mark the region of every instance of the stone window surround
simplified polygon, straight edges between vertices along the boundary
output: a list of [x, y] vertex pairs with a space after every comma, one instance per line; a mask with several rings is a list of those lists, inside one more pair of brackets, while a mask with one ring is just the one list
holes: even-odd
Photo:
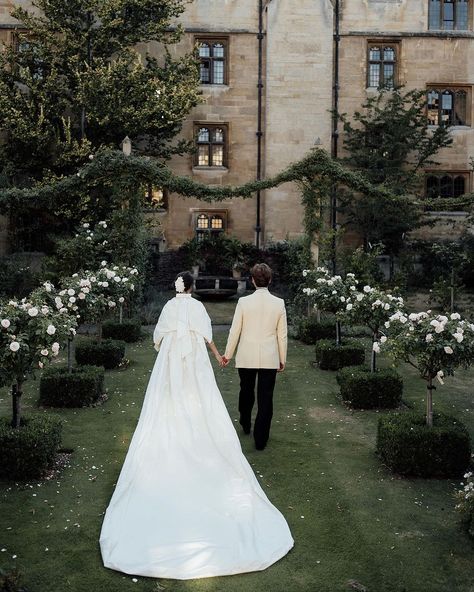
[[193, 135], [196, 147], [197, 147], [197, 136], [199, 129], [203, 127], [211, 128], [223, 128], [224, 132], [223, 166], [201, 165], [198, 164], [198, 153], [197, 150], [193, 157], [193, 171], [219, 171], [224, 172], [228, 171], [229, 147], [230, 144], [229, 139], [229, 130], [230, 126], [228, 122], [204, 121], [193, 121]]
[[449, 126], [453, 129], [460, 129], [467, 128], [471, 127], [472, 123], [472, 85], [467, 84], [453, 83], [442, 83], [444, 82], [435, 83], [431, 82], [426, 84], [426, 90], [427, 94], [430, 90], [441, 90], [439, 91], [448, 90], [457, 91], [462, 90], [466, 91], [467, 95], [466, 104], [466, 123], [463, 125], [457, 125]]
[[[225, 233], [228, 228], [228, 210], [224, 209], [195, 208], [194, 208], [190, 210], [191, 215], [190, 224], [195, 234], [207, 234], [210, 236], [221, 233]], [[209, 219], [209, 227], [206, 229], [198, 229], [198, 217], [205, 214]], [[223, 224], [221, 229], [212, 229], [211, 222], [213, 215], [222, 218]]]
[[[472, 0], [468, 0], [468, 9], [467, 22], [468, 24], [466, 29], [460, 29], [452, 28], [454, 29], [434, 28], [430, 28], [430, 8], [431, 0], [425, 0], [428, 2], [427, 31], [439, 31], [444, 33], [467, 32], [472, 31], [473, 5]], [[440, 5], [441, 14], [440, 17], [440, 23], [442, 24], [443, 19], [443, 15], [444, 5], [445, 0], [441, 0]]]
[[[434, 176], [439, 177], [448, 176], [452, 178], [453, 182], [455, 177], [462, 176], [465, 182], [464, 189], [464, 193], [470, 193], [472, 184], [471, 181], [472, 175], [471, 171], [464, 169], [447, 170], [439, 169], [425, 169], [424, 174], [424, 196], [428, 198], [428, 191], [427, 184], [429, 176]], [[442, 213], [451, 215], [452, 214], [467, 215], [466, 210], [459, 210], [445, 211], [445, 212], [434, 210], [426, 210], [427, 214], [437, 215]]]
[[371, 37], [367, 39], [366, 56], [366, 86], [368, 90], [376, 88], [370, 85], [370, 51], [372, 47], [379, 45], [389, 46], [393, 48], [395, 52], [394, 67], [393, 86], [396, 87], [399, 83], [400, 60], [401, 50], [401, 42], [400, 38], [392, 38], [388, 37], [374, 38]]
[[221, 88], [229, 85], [229, 67], [230, 45], [230, 39], [229, 35], [214, 33], [194, 34], [194, 43], [196, 46], [201, 42], [221, 42], [224, 46], [225, 51], [223, 60], [224, 66], [224, 83], [205, 83], [201, 82], [201, 86], [205, 88], [212, 87], [212, 86]]

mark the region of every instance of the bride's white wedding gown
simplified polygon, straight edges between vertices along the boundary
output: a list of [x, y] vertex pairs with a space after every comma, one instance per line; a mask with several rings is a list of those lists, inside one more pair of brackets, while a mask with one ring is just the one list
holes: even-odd
[[205, 342], [212, 340], [211, 322], [203, 305], [188, 294], [179, 294], [165, 305], [154, 332], [154, 342], [161, 345], [148, 385], [141, 414], [114, 492], [103, 521], [100, 544], [104, 566], [129, 574], [178, 579], [192, 579], [262, 570], [283, 557], [294, 545], [286, 520], [267, 498], [242, 452], [239, 440], [216, 383]]

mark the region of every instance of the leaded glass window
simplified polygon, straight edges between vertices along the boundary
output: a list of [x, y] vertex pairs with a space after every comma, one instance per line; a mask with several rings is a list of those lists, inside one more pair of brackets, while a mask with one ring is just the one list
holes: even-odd
[[396, 81], [397, 50], [396, 45], [388, 45], [382, 44], [369, 44], [368, 51], [368, 87], [379, 88], [394, 88]]
[[198, 51], [200, 63], [200, 80], [201, 84], [211, 84], [222, 85], [227, 84], [226, 75], [228, 43], [226, 39], [198, 39]]

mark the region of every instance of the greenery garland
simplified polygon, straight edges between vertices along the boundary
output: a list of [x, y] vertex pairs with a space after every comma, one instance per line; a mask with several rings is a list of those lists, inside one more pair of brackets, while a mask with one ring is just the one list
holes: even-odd
[[[275, 176], [258, 181], [251, 181], [238, 186], [214, 186], [196, 182], [192, 178], [175, 175], [170, 168], [155, 159], [145, 156], [135, 155], [125, 156], [122, 151], [106, 149], [100, 151], [74, 175], [48, 181], [29, 188], [0, 188], [0, 213], [6, 213], [18, 206], [50, 206], [65, 193], [83, 193], [85, 189], [101, 184], [118, 184], [123, 187], [136, 187], [140, 184], [149, 184], [167, 189], [168, 191], [207, 202], [217, 202], [236, 197], [249, 198], [258, 190], [270, 189], [287, 182], [297, 182], [303, 190], [303, 200], [305, 208], [305, 224], [308, 236], [312, 238], [320, 230], [322, 202], [329, 186], [337, 184], [369, 196], [391, 199], [395, 197], [385, 187], [372, 185], [362, 174], [351, 170], [334, 159], [322, 148], [314, 148], [299, 161], [290, 165]], [[460, 199], [413, 200], [421, 208], [432, 207], [438, 209], [457, 209], [474, 203], [474, 194], [467, 194]]]

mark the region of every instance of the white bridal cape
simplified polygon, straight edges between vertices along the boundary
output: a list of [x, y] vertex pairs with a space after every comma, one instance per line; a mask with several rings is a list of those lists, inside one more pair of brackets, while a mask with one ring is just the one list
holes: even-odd
[[188, 294], [179, 294], [165, 305], [154, 332], [154, 342], [161, 345], [148, 385], [141, 414], [114, 492], [103, 521], [100, 544], [104, 566], [130, 574], [163, 578], [188, 579], [225, 575], [262, 570], [283, 557], [293, 547], [293, 540], [287, 524], [280, 512], [270, 503], [242, 452], [239, 440], [217, 386], [205, 343], [212, 340], [211, 322], [203, 305]]

